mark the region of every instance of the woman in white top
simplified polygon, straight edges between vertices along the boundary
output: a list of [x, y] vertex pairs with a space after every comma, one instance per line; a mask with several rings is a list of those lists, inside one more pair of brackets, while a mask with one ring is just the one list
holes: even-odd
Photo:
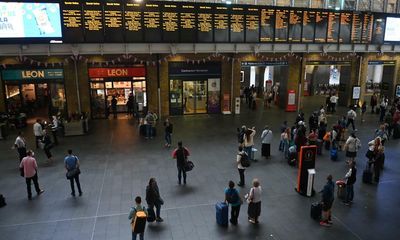
[[270, 148], [273, 136], [273, 134], [272, 132], [267, 125], [266, 125], [261, 135], [262, 148], [261, 155], [267, 158], [271, 157], [270, 156]]
[[355, 136], [355, 132], [352, 132], [350, 136], [348, 138], [346, 142], [344, 147], [346, 151], [346, 157], [347, 157], [350, 159], [345, 162], [349, 163], [351, 161], [355, 161], [356, 155], [357, 157], [357, 152], [361, 147], [361, 141]]
[[259, 182], [258, 179], [253, 179], [253, 187], [251, 188], [247, 198], [248, 204], [248, 216], [249, 222], [253, 223], [254, 224], [258, 223], [258, 219], [260, 215], [261, 211], [261, 198], [262, 190]]
[[254, 143], [254, 137], [256, 133], [255, 128], [254, 126], [253, 128], [249, 128], [246, 130], [243, 138], [244, 142], [243, 141], [244, 146], [244, 150], [247, 154], [250, 159], [253, 160], [254, 160], [253, 157], [252, 150]]

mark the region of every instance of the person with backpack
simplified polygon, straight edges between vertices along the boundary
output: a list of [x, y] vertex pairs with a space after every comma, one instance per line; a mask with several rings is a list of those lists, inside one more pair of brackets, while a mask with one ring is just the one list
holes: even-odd
[[326, 184], [321, 192], [322, 194], [322, 201], [321, 199], [322, 207], [322, 220], [320, 221], [320, 225], [329, 227], [332, 223], [331, 213], [331, 209], [334, 201], [334, 187], [335, 189], [334, 183], [332, 180], [332, 175], [328, 175]]
[[245, 132], [247, 128], [244, 124], [241, 128], [237, 128], [237, 132], [238, 144], [243, 145]]
[[190, 153], [188, 149], [184, 147], [183, 146], [182, 141], [179, 141], [178, 144], [178, 148], [177, 148], [173, 151], [172, 156], [175, 160], [176, 158], [178, 173], [178, 183], [180, 186], [182, 176], [183, 174], [183, 183], [186, 184], [186, 170], [185, 168], [187, 161], [188, 156], [190, 156]]
[[164, 203], [163, 199], [160, 196], [159, 189], [155, 178], [150, 178], [148, 186], [146, 188], [146, 201], [148, 205], [148, 209], [154, 214], [154, 206], [156, 209], [156, 219], [154, 219], [158, 222], [163, 222], [163, 220], [160, 215], [161, 211], [161, 207]]
[[346, 194], [345, 199], [344, 201], [345, 205], [349, 205], [353, 203], [354, 193], [354, 183], [356, 182], [356, 178], [357, 172], [356, 165], [355, 161], [350, 161], [349, 167], [350, 167], [348, 171], [345, 176], [346, 182]]
[[235, 184], [233, 181], [229, 181], [229, 187], [225, 189], [225, 202], [229, 204], [231, 207], [231, 216], [230, 220], [231, 224], [236, 225], [237, 225], [238, 221], [239, 213], [240, 213], [241, 201], [239, 193], [237, 189], [235, 189]]
[[269, 129], [268, 125], [266, 125], [261, 135], [262, 148], [261, 155], [267, 158], [270, 158], [271, 147], [271, 143], [273, 138], [273, 134], [272, 130]]
[[128, 217], [129, 220], [131, 220], [132, 232], [132, 240], [136, 240], [138, 234], [140, 239], [140, 240], [144, 240], [145, 219], [144, 220], [144, 225], [142, 222], [142, 226], [138, 226], [139, 222], [138, 220], [137, 222], [137, 218], [141, 216], [145, 216], [145, 218], [148, 214], [146, 208], [141, 205], [142, 200], [140, 196], [135, 197], [135, 202], [136, 206], [135, 207], [131, 207]]
[[361, 148], [361, 143], [360, 139], [356, 137], [356, 131], [353, 131], [348, 138], [345, 143], [344, 148], [346, 152], [346, 157], [350, 159], [345, 162], [349, 163], [354, 162], [357, 155], [358, 150]]
[[237, 166], [240, 178], [240, 180], [238, 184], [238, 186], [243, 187], [245, 184], [245, 178], [244, 174], [246, 167], [249, 167], [250, 165], [249, 158], [246, 152], [243, 151], [243, 147], [239, 145], [238, 149], [238, 153], [236, 159]]
[[68, 149], [68, 155], [66, 156], [64, 160], [65, 168], [67, 172], [67, 177], [70, 181], [71, 190], [71, 194], [74, 198], [75, 197], [75, 193], [74, 182], [74, 180], [76, 184], [78, 189], [79, 196], [82, 196], [82, 192], [79, 178], [80, 170], [79, 168], [80, 166], [78, 157], [72, 154], [72, 150]]

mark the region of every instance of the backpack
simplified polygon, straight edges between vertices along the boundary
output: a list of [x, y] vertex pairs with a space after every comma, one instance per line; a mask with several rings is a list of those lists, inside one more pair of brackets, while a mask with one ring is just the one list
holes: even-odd
[[231, 204], [234, 204], [239, 202], [239, 195], [236, 189], [228, 189], [228, 191], [226, 195], [227, 202]]
[[240, 162], [243, 167], [248, 167], [250, 166], [250, 162], [247, 154], [245, 153], [243, 154], [239, 154], [241, 157]]

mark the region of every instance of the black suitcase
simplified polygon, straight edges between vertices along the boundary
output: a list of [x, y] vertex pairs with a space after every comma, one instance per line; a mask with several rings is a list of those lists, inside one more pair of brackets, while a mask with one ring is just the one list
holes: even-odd
[[370, 184], [372, 183], [372, 179], [373, 175], [371, 169], [370, 171], [369, 167], [366, 167], [368, 168], [363, 171], [363, 175], [362, 179], [364, 183]]
[[317, 203], [312, 203], [311, 208], [311, 218], [317, 221], [320, 221], [321, 220], [322, 212], [322, 204], [319, 202], [315, 202]]
[[322, 155], [322, 149], [323, 141], [319, 139], [318, 139], [316, 143], [317, 149], [317, 155]]

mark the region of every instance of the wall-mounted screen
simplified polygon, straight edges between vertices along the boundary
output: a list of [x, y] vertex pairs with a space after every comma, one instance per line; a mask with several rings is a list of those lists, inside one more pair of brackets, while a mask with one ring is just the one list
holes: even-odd
[[400, 33], [399, 29], [400, 23], [400, 18], [396, 17], [387, 17], [386, 20], [386, 24], [384, 37], [384, 41], [400, 41]]
[[0, 38], [61, 38], [62, 36], [60, 13], [60, 7], [58, 3], [34, 3], [12, 2], [0, 2]]

